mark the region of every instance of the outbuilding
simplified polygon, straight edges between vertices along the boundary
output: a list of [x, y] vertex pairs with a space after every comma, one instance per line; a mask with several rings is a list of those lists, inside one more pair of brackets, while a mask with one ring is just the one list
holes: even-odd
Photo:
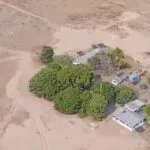
[[142, 102], [138, 100], [134, 100], [134, 101], [128, 103], [123, 107], [122, 107], [116, 111], [113, 115], [113, 120], [114, 120], [119, 124], [129, 130], [133, 132], [133, 131], [137, 131], [138, 132], [144, 130], [144, 118], [145, 118], [143, 113], [142, 111], [144, 106], [146, 106]]

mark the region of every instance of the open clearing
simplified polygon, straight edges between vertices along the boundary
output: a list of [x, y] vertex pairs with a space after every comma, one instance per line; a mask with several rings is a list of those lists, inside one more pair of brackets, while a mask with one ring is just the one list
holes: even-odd
[[114, 47], [118, 46], [124, 49], [127, 54], [133, 57], [140, 62], [145, 68], [150, 69], [150, 62], [149, 57], [144, 54], [145, 50], [150, 48], [150, 0], [136, 0], [133, 2], [130, 0], [118, 0], [112, 1], [108, 0], [104, 1], [100, 0], [54, 0], [40, 0], [37, 2], [34, 0], [0, 0], [0, 87], [0, 150], [86, 150], [145, 150], [149, 150], [148, 145], [150, 140], [148, 131], [140, 136], [134, 135], [118, 125], [109, 118], [102, 122], [96, 123], [100, 126], [93, 131], [90, 126], [90, 120], [82, 120], [75, 116], [65, 116], [56, 112], [53, 108], [52, 104], [37, 98], [28, 91], [28, 83], [30, 79], [43, 65], [33, 60], [33, 49], [42, 44], [47, 44], [52, 45], [55, 49], [57, 55], [65, 52], [73, 53], [80, 49], [87, 49], [92, 44], [96, 42], [103, 42], [110, 46]]

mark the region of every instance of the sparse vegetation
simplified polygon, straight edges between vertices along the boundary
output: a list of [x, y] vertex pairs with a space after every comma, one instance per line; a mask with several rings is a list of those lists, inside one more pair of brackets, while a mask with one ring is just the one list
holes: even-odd
[[150, 86], [150, 77], [148, 77], [147, 81]]
[[124, 69], [132, 67], [131, 66], [129, 63], [124, 60], [125, 56], [123, 52], [120, 48], [117, 47], [117, 48], [110, 52], [108, 55], [111, 59], [116, 65], [119, 69]]
[[148, 121], [149, 123], [150, 119], [150, 104], [145, 107], [145, 112], [146, 118]]
[[72, 62], [73, 58], [71, 56], [67, 55], [58, 55], [60, 56], [55, 56], [54, 58], [54, 62], [57, 63], [63, 67], [68, 67], [72, 65]]
[[40, 58], [42, 62], [42, 63], [47, 64], [50, 62], [52, 62], [54, 53], [53, 49], [49, 46], [44, 45], [43, 47], [42, 45], [42, 52]]
[[107, 53], [103, 52], [104, 53], [97, 54], [93, 57], [90, 59], [89, 58], [89, 62], [88, 64], [95, 74], [108, 75], [112, 74], [114, 72], [118, 69], [115, 64], [112, 60], [108, 55]]

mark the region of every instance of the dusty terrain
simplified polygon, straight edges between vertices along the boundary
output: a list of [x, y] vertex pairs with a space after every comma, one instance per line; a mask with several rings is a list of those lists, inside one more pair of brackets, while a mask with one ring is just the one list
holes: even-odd
[[54, 0], [38, 0], [38, 2], [34, 0], [0, 0], [0, 86], [0, 150], [86, 150], [96, 150], [100, 149], [105, 150], [149, 150], [149, 133], [140, 136], [132, 134], [112, 121], [111, 117], [100, 123], [95, 123], [99, 126], [94, 131], [90, 125], [91, 120], [82, 120], [75, 116], [65, 116], [56, 112], [53, 108], [52, 104], [37, 98], [28, 91], [28, 83], [30, 78], [43, 66], [33, 59], [33, 49], [42, 44], [47, 44], [52, 45], [55, 49], [56, 54], [60, 54], [66, 52], [74, 52], [80, 49], [87, 49], [90, 44], [97, 42], [103, 42], [110, 46], [114, 47], [118, 46], [124, 49], [126, 53], [138, 60], [145, 67], [149, 69], [150, 65], [149, 57], [144, 54], [145, 50], [150, 48], [150, 0], [136, 0], [132, 2], [131, 0], [108, 0], [104, 1], [100, 0]]

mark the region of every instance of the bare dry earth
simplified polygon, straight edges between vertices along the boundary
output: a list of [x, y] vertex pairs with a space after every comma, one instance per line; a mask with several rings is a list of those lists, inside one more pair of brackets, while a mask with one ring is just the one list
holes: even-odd
[[143, 54], [144, 50], [150, 47], [149, 38], [150, 25], [149, 22], [150, 18], [149, 13], [150, 1], [146, 0], [142, 1], [138, 0], [132, 2], [128, 0], [125, 1], [121, 0], [112, 1], [108, 0], [104, 1], [100, 0], [57, 0], [53, 1], [47, 0], [39, 0], [38, 2], [34, 0], [4, 0], [0, 2], [0, 59], [0, 107], [0, 150], [87, 150], [96, 150], [100, 149], [107, 150], [144, 150], [148, 149], [148, 136], [138, 136], [130, 133], [115, 123], [109, 118], [101, 123], [96, 123], [100, 126], [96, 130], [92, 130], [91, 126], [89, 125], [90, 121], [82, 120], [75, 116], [65, 116], [58, 113], [54, 110], [52, 104], [37, 98], [28, 91], [28, 83], [31, 77], [42, 67], [41, 64], [34, 61], [31, 51], [37, 46], [43, 44], [50, 44], [56, 48], [56, 53], [74, 52], [80, 49], [85, 49], [94, 42], [98, 42], [102, 41], [111, 46], [119, 46], [125, 49], [127, 53], [140, 61], [148, 68], [150, 64], [149, 58]]

